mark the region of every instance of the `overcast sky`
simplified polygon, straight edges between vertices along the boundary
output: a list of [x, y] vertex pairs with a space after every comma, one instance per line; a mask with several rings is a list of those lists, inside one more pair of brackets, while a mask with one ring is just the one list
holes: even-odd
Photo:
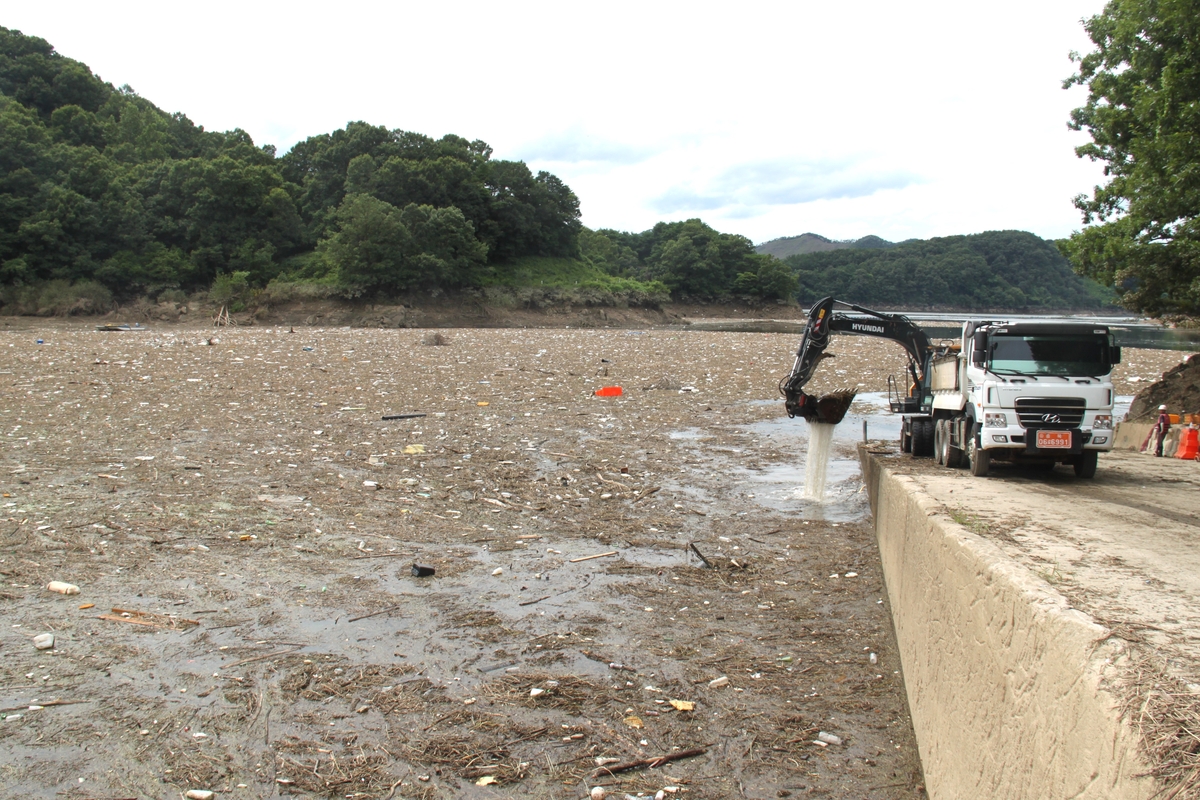
[[1019, 228], [1047, 237], [1065, 236], [1081, 224], [1070, 199], [1103, 179], [1098, 166], [1076, 158], [1072, 149], [1087, 139], [1066, 129], [1069, 110], [1083, 103], [1084, 90], [1060, 88], [1073, 69], [1067, 53], [1092, 49], [1079, 21], [1102, 10], [1103, 0], [1008, 0], [1004, 3], [942, 2], [654, 2], [324, 2], [42, 2], [5, 3], [0, 25], [42, 37], [116, 86], [126, 84], [166, 111], [181, 111], [209, 130], [240, 128], [283, 152], [297, 141], [359, 120], [439, 137], [449, 132], [490, 143], [497, 158], [519, 159], [560, 176], [579, 195], [585, 225], [640, 231], [659, 221], [699, 217], [722, 231], [741, 233], [757, 242], [812, 231], [838, 240], [874, 234], [893, 240]]

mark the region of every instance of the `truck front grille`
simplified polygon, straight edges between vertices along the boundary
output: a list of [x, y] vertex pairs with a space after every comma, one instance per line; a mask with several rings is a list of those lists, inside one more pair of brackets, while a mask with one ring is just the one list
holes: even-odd
[[1022, 398], [1015, 401], [1017, 416], [1021, 426], [1026, 428], [1066, 430], [1081, 427], [1085, 408], [1085, 401], [1081, 398]]

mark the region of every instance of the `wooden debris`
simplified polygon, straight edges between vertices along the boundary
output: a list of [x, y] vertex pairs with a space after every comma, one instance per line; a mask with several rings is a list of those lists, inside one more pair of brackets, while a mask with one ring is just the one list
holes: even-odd
[[80, 700], [76, 701], [70, 700], [51, 700], [42, 702], [7, 708], [0, 708], [0, 713], [12, 713], [30, 710], [38, 710], [49, 707], [71, 705], [89, 703], [94, 702], [89, 700]]
[[221, 668], [226, 670], [249, 663], [274, 657], [288, 655], [296, 653], [303, 649], [303, 646], [298, 646], [293, 649], [278, 651], [248, 658], [222, 666]]
[[619, 551], [610, 551], [608, 552], [570, 559], [570, 563], [576, 563], [590, 560], [600, 558], [614, 556], [619, 554]]
[[402, 609], [410, 604], [404, 603], [406, 604], [399, 604], [382, 609], [377, 611], [354, 617], [348, 619], [348, 622], [353, 622], [385, 614]]
[[176, 629], [185, 626], [199, 626], [199, 621], [150, 612], [112, 608], [112, 613], [98, 615], [98, 619], [123, 622], [154, 627]]
[[644, 768], [656, 768], [672, 761], [693, 757], [706, 753], [709, 746], [704, 746], [675, 752], [654, 758], [637, 760], [598, 769], [592, 775], [593, 779], [603, 775], [611, 775], [621, 772]]
[[712, 564], [698, 549], [693, 542], [689, 542], [688, 546], [701, 560], [708, 568], [713, 568]]
[[636, 503], [658, 492], [662, 488], [659, 486], [652, 487], [637, 495], [632, 502]]
[[520, 606], [526, 606], [535, 604], [540, 602], [551, 597], [551, 595], [547, 595], [531, 600], [523, 601], [517, 604]]

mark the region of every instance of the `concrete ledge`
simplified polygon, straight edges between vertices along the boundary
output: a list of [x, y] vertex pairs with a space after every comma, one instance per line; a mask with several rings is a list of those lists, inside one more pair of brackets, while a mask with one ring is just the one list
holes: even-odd
[[1150, 779], [1136, 777], [1148, 769], [1138, 752], [1135, 733], [1119, 719], [1114, 697], [1101, 687], [1108, 669], [1122, 654], [1122, 645], [1083, 613], [1073, 609], [1046, 581], [1005, 556], [995, 545], [953, 521], [943, 505], [923, 492], [913, 479], [896, 472], [862, 446], [860, 458], [870, 499], [911, 713], [930, 798], [1151, 798], [1161, 787]]
[[1114, 448], [1138, 451], [1153, 427], [1153, 423], [1142, 423], [1118, 422], [1114, 434]]

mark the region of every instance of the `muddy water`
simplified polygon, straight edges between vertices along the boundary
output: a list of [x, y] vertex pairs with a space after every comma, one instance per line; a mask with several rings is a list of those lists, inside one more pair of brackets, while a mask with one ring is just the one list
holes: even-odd
[[768, 441], [778, 450], [794, 454], [792, 458], [759, 471], [746, 471], [745, 477], [757, 485], [754, 498], [757, 503], [770, 509], [798, 514], [802, 519], [835, 522], [863, 522], [869, 518], [869, 505], [862, 489], [856, 444], [863, 440], [864, 425], [870, 439], [892, 439], [898, 436], [901, 418], [889, 411], [885, 393], [860, 393], [841, 424], [832, 427], [825, 469], [824, 489], [819, 498], [807, 496], [805, 488], [809, 481], [807, 465], [801, 463], [802, 453], [809, 452], [811, 428], [808, 423], [782, 416], [752, 424], [746, 429]]
[[[767, 335], [657, 332], [625, 337], [602, 331], [449, 331], [447, 347], [423, 346], [421, 331], [251, 329], [188, 334], [110, 337], [68, 327], [52, 336], [0, 331], [0, 371], [13, 386], [2, 404], [0, 591], [0, 696], [0, 734], [0, 774], [12, 797], [176, 798], [189, 789], [213, 789], [222, 797], [419, 798], [584, 796], [598, 758], [634, 759], [702, 747], [705, 753], [675, 767], [603, 778], [616, 797], [684, 784], [691, 797], [915, 797], [921, 781], [877, 559], [853, 456], [867, 402], [834, 431], [825, 499], [802, 499], [807, 425], [785, 419], [773, 390], [795, 341]], [[184, 628], [132, 625], [112, 607], [195, 620]], [[41, 588], [63, 578], [82, 587], [69, 599]], [[839, 735], [845, 744], [824, 749], [811, 743], [820, 729]], [[56, 649], [37, 652], [28, 637], [53, 631]], [[424, 420], [384, 423], [380, 415], [426, 411]], [[593, 398], [592, 390], [623, 383], [621, 398]], [[429, 580], [411, 576], [413, 561], [437, 567]]]

